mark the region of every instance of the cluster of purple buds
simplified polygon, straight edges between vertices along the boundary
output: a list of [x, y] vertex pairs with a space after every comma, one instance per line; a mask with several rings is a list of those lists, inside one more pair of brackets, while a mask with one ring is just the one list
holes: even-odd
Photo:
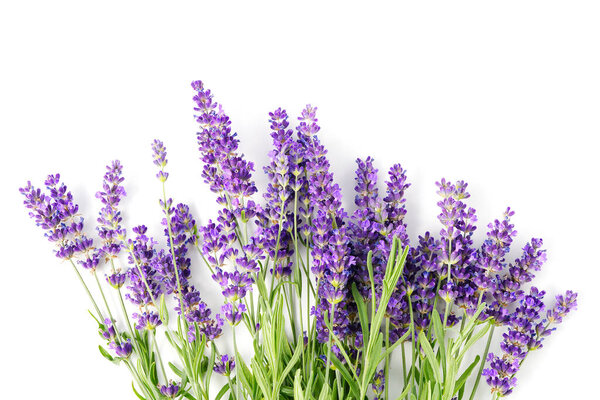
[[103, 324], [100, 324], [99, 329], [99, 333], [102, 338], [107, 341], [109, 348], [113, 350], [116, 356], [123, 358], [128, 358], [131, 354], [133, 350], [132, 345], [130, 339], [122, 340], [118, 334], [112, 321], [109, 318], [105, 319]]
[[234, 371], [235, 367], [235, 358], [227, 355], [222, 355], [215, 363], [214, 368], [213, 366], [213, 371], [227, 377]]
[[[394, 237], [398, 237], [402, 246], [409, 244], [404, 217], [406, 213], [404, 193], [410, 185], [406, 180], [406, 172], [399, 164], [395, 164], [389, 171], [389, 180], [385, 182], [387, 188], [385, 197], [380, 200], [377, 185], [378, 171], [374, 166], [374, 160], [370, 156], [365, 160], [357, 159], [355, 198], [356, 210], [352, 215], [350, 236], [352, 253], [356, 261], [353, 278], [361, 295], [366, 298], [371, 298], [371, 282], [374, 286], [376, 299], [372, 301], [379, 301], [382, 291], [383, 280], [392, 243]], [[391, 322], [391, 337], [394, 341], [403, 334], [409, 322], [405, 287], [401, 286], [401, 279], [396, 290], [392, 295], [388, 304], [387, 314]], [[373, 282], [371, 281], [367, 267], [367, 258], [370, 251], [372, 252]], [[358, 337], [362, 334], [357, 320], [353, 329]]]
[[159, 386], [160, 393], [165, 397], [174, 399], [175, 398], [179, 395], [180, 389], [180, 385], [172, 381], [168, 381], [170, 382], [166, 385], [163, 385]]
[[509, 315], [507, 324], [509, 328], [507, 332], [503, 334], [503, 340], [501, 344], [502, 356], [497, 356], [492, 353], [488, 355], [489, 368], [485, 369], [483, 373], [492, 392], [501, 397], [510, 394], [515, 386], [517, 381], [515, 376], [524, 360], [530, 351], [541, 348], [543, 339], [550, 335], [555, 328], [550, 326], [562, 322], [562, 318], [577, 307], [577, 294], [567, 290], [566, 295], [556, 295], [556, 305], [546, 313], [546, 318], [543, 317], [545, 306], [543, 302], [544, 292], [532, 287], [529, 293], [521, 295], [518, 306], [514, 312]]
[[271, 136], [273, 140], [273, 149], [269, 154], [271, 161], [264, 169], [269, 181], [264, 197], [266, 201], [265, 207], [256, 213], [256, 223], [258, 228], [255, 237], [255, 241], [272, 260], [271, 272], [278, 278], [289, 276], [292, 271], [293, 239], [292, 235], [294, 222], [293, 213], [287, 210], [292, 201], [295, 185], [300, 184], [298, 168], [295, 162], [298, 151], [300, 145], [292, 138], [293, 130], [287, 129], [289, 125], [288, 118], [286, 111], [280, 108], [269, 114], [272, 132]]
[[476, 288], [472, 280], [477, 252], [473, 247], [472, 235], [476, 228], [475, 223], [477, 219], [474, 208], [467, 207], [465, 200], [471, 196], [467, 191], [467, 183], [460, 181], [452, 183], [443, 179], [435, 184], [438, 186], [438, 194], [443, 198], [437, 204], [442, 210], [438, 218], [444, 227], [440, 232], [441, 237], [438, 262], [438, 273], [445, 277], [448, 282], [452, 282], [457, 293], [454, 303], [465, 311], [477, 309], [477, 301]]
[[496, 275], [496, 286], [490, 301], [489, 314], [493, 317], [496, 324], [506, 324], [510, 322], [509, 319], [508, 308], [522, 297], [524, 293], [522, 286], [527, 283], [532, 281], [535, 275], [534, 272], [539, 271], [546, 260], [546, 252], [542, 249], [543, 241], [540, 239], [532, 238], [530, 242], [525, 245], [522, 256], [515, 261], [514, 264], [509, 264], [506, 276]]
[[83, 232], [84, 222], [83, 217], [78, 215], [78, 205], [73, 202], [73, 196], [64, 183], [60, 182], [60, 174], [48, 175], [45, 182], [47, 193], [34, 187], [28, 182], [26, 187], [19, 189], [25, 197], [24, 205], [31, 210], [29, 214], [44, 231], [49, 241], [57, 244], [56, 257], [68, 260], [79, 257], [78, 263], [86, 269], [94, 271], [99, 263], [99, 258], [93, 247], [93, 239], [87, 237]]
[[375, 395], [374, 400], [381, 400], [384, 398], [383, 393], [384, 395], [385, 379], [384, 370], [382, 369], [377, 372], [374, 377], [372, 383], [372, 388], [373, 392]]
[[129, 252], [128, 259], [131, 266], [128, 271], [129, 279], [128, 293], [124, 296], [145, 312], [138, 314], [134, 315], [138, 318], [138, 326], [146, 327], [148, 318], [152, 315], [157, 316], [156, 307], [157, 300], [163, 291], [157, 272], [160, 268], [162, 261], [160, 254], [155, 248], [156, 242], [151, 238], [146, 235], [147, 229], [144, 225], [132, 228], [135, 235], [134, 239], [128, 239], [128, 246]]
[[114, 160], [110, 165], [106, 166], [107, 172], [105, 173], [102, 185], [102, 190], [96, 193], [96, 197], [100, 200], [103, 205], [97, 219], [98, 225], [96, 228], [102, 244], [100, 248], [96, 250], [99, 258], [103, 259], [106, 262], [111, 261], [111, 273], [106, 275], [106, 279], [110, 286], [116, 289], [120, 289], [125, 283], [128, 275], [114, 266], [114, 262], [121, 250], [126, 237], [125, 229], [121, 226], [122, 216], [118, 208], [119, 203], [126, 194], [124, 187], [121, 185], [124, 180], [122, 176], [122, 166], [118, 160]]
[[[238, 304], [252, 288], [254, 281], [251, 274], [256, 272], [256, 260], [250, 258], [246, 255], [241, 255], [238, 249], [234, 247], [235, 233], [232, 229], [231, 219], [224, 217], [231, 214], [223, 210], [217, 224], [211, 221], [205, 226], [198, 229], [203, 240], [202, 249], [206, 261], [212, 272], [212, 277], [221, 287], [223, 296], [227, 302], [222, 308], [222, 312], [229, 324], [236, 325], [240, 321], [245, 310], [245, 306]], [[232, 272], [224, 269], [227, 261], [235, 267]], [[247, 246], [247, 250], [252, 250], [251, 246]]]
[[[175, 310], [185, 317], [189, 325], [188, 340], [192, 342], [196, 340], [198, 332], [209, 340], [213, 340], [221, 335], [223, 321], [217, 313], [213, 320], [211, 310], [201, 298], [199, 291], [188, 282], [191, 277], [191, 260], [187, 255], [189, 246], [198, 244], [199, 237], [197, 232], [196, 223], [187, 205], [181, 203], [174, 207], [172, 199], [160, 200], [164, 216], [162, 223], [169, 251], [159, 251], [154, 266], [157, 278], [166, 294], [173, 294], [177, 303]], [[161, 141], [155, 140], [152, 147], [154, 162], [160, 169], [157, 176], [163, 184], [168, 179], [168, 174], [165, 170], [167, 163], [167, 150]]]
[[[298, 119], [301, 121], [297, 129], [299, 141], [305, 146], [305, 166], [308, 178], [308, 195], [314, 207], [312, 219], [312, 249], [313, 265], [311, 269], [318, 281], [318, 296], [323, 300], [311, 311], [317, 318], [317, 337], [320, 342], [326, 342], [329, 338], [329, 331], [325, 322], [325, 314], [331, 322], [336, 337], [343, 339], [350, 333], [350, 314], [346, 301], [349, 296], [349, 281], [355, 258], [350, 254], [349, 235], [345, 220], [348, 216], [342, 207], [340, 186], [334, 182], [329, 162], [326, 156], [327, 152], [316, 135], [320, 128], [317, 124], [316, 109], [307, 105]], [[334, 346], [334, 351], [338, 348]]]
[[473, 280], [477, 287], [478, 294], [492, 293], [496, 292], [498, 285], [497, 274], [501, 273], [506, 267], [505, 262], [505, 256], [509, 253], [513, 238], [518, 232], [514, 229], [514, 225], [510, 223], [510, 218], [514, 215], [514, 211], [509, 208], [505, 211], [503, 221], [497, 219], [488, 225], [487, 237], [480, 250], [477, 259], [477, 269], [474, 275]]
[[157, 314], [153, 312], [144, 312], [140, 314], [135, 313], [132, 315], [137, 321], [135, 328], [139, 330], [147, 330], [152, 331], [158, 326], [162, 325], [162, 322]]
[[206, 183], [210, 185], [211, 190], [220, 196], [219, 202], [230, 207], [232, 212], [236, 213], [243, 211], [245, 204], [245, 199], [253, 195], [257, 190], [255, 185], [251, 178], [251, 173], [254, 168], [253, 163], [247, 161], [237, 153], [239, 141], [231, 131], [231, 122], [229, 118], [223, 111], [219, 104], [213, 101], [210, 90], [205, 89], [201, 81], [192, 82], [192, 87], [196, 92], [194, 99], [197, 106], [193, 109], [199, 113], [196, 117], [201, 129], [197, 134], [199, 148], [204, 165], [202, 175]]
[[156, 176], [163, 184], [167, 180], [169, 175], [164, 169], [167, 164], [166, 149], [162, 141], [155, 139], [152, 144], [151, 148], [152, 146], [154, 164], [160, 168], [160, 169]]
[[98, 250], [102, 258], [106, 261], [116, 258], [122, 247], [122, 243], [125, 237], [125, 232], [121, 225], [122, 219], [121, 212], [117, 209], [121, 200], [126, 194], [124, 187], [120, 184], [125, 180], [122, 176], [122, 166], [118, 160], [116, 160], [106, 167], [107, 171], [104, 176], [102, 190], [97, 192], [96, 196], [101, 202], [103, 206], [97, 219], [98, 224], [97, 228], [98, 234], [102, 242], [102, 246]]

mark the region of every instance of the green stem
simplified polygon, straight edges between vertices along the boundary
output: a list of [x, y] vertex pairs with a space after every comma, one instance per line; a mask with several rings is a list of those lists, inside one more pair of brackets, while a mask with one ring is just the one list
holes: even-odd
[[166, 372], [158, 346], [155, 335], [154, 330], [151, 330], [150, 333], [154, 348], [155, 349], [159, 365], [164, 378], [165, 384], [168, 384], [168, 378]]
[[105, 320], [100, 310], [89, 289], [82, 277], [73, 261], [71, 259], [69, 260], [71, 264], [86, 292], [95, 309], [101, 323]]
[[485, 348], [482, 354], [479, 368], [477, 373], [476, 378], [469, 400], [473, 400], [480, 381], [484, 366], [485, 366], [486, 359], [490, 346], [495, 327], [495, 325], [492, 325], [489, 332]]
[[127, 324], [128, 330], [133, 340], [134, 334], [130, 321], [124, 302], [121, 291], [120, 287], [118, 290], [118, 295], [120, 303], [121, 309], [123, 313]]
[[416, 361], [416, 356], [418, 348], [415, 348], [415, 340], [414, 317], [411, 296], [412, 295], [408, 294], [408, 300], [410, 317], [410, 321], [412, 329], [411, 335], [412, 337], [411, 343], [412, 349], [412, 363], [411, 380], [410, 384], [409, 393], [411, 393], [414, 388]]
[[[163, 209], [165, 213], [165, 217], [167, 224], [169, 239], [169, 246], [176, 278], [177, 286], [178, 297], [182, 315], [184, 314], [183, 305], [182, 289], [180, 281], [179, 275], [174, 248], [174, 243], [171, 225], [171, 221], [170, 212], [167, 202], [165, 186], [165, 182], [163, 180], [162, 184], [163, 202]], [[179, 335], [182, 335], [181, 331]]]
[[332, 302], [331, 307], [331, 309], [329, 317], [328, 317], [331, 323], [331, 328], [329, 331], [328, 347], [327, 358], [326, 371], [325, 378], [325, 382], [328, 386], [329, 382], [329, 374], [331, 357], [332, 339], [333, 322], [334, 318], [334, 308], [335, 306]]
[[112, 322], [116, 322], [113, 316], [108, 303], [101, 285], [97, 275], [95, 268], [93, 271], [93, 275], [94, 277], [102, 297], [104, 303], [110, 318]]
[[405, 348], [405, 343], [402, 343], [401, 346], [402, 363], [403, 377], [403, 383], [406, 384], [407, 376], [406, 367]]
[[125, 360], [125, 365], [126, 365], [141, 391], [142, 391], [149, 397], [153, 399], [156, 398], [152, 393], [147, 390], [146, 386], [142, 384], [139, 376], [129, 360]]
[[[384, 383], [384, 399], [388, 400], [389, 386], [389, 379], [390, 363], [391, 353], [385, 357], [385, 367], [384, 374], [385, 378]], [[385, 327], [385, 331], [386, 349], [390, 348], [390, 340], [389, 342], [390, 334], [390, 319], [386, 317]]]
[[[232, 325], [232, 330], [234, 349], [235, 355], [238, 361], [238, 364], [241, 365], [239, 352], [238, 351], [236, 336], [236, 327]], [[235, 399], [239, 398], [239, 393], [240, 389], [239, 382], [239, 378], [236, 378], [236, 390]], [[239, 366], [238, 369], [239, 371]]]

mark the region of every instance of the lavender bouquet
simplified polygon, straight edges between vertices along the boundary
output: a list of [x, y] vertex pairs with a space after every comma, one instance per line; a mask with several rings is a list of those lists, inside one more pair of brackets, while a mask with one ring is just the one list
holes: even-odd
[[[29, 183], [21, 189], [29, 214], [56, 246], [56, 254], [73, 268], [91, 302], [101, 341], [99, 352], [109, 361], [126, 366], [132, 377], [134, 395], [140, 399], [366, 399], [473, 399], [482, 377], [489, 386], [493, 400], [510, 394], [517, 383], [516, 375], [530, 352], [537, 349], [576, 304], [577, 294], [568, 291], [548, 307], [543, 301], [545, 292], [535, 287], [526, 287], [543, 265], [546, 256], [541, 239], [532, 238], [515, 261], [505, 259], [516, 235], [510, 207], [488, 227], [487, 238], [480, 246], [472, 242], [477, 220], [475, 210], [469, 206], [466, 182], [437, 181], [441, 229], [437, 236], [428, 232], [410, 242], [405, 225], [405, 193], [409, 187], [405, 170], [398, 163], [390, 168], [383, 193], [377, 188], [378, 172], [371, 157], [357, 160], [354, 211], [345, 211], [341, 199], [341, 189], [334, 181], [325, 147], [320, 143], [316, 107], [306, 106], [292, 130], [287, 112], [280, 108], [268, 114], [273, 144], [267, 167], [268, 185], [261, 205], [252, 176], [254, 165], [238, 152], [238, 140], [227, 115], [200, 81], [192, 82], [203, 176], [221, 209], [216, 217], [199, 224], [186, 204], [178, 203], [167, 195], [168, 167], [166, 147], [157, 139], [151, 144], [152, 154], [162, 192], [160, 200], [164, 238], [151, 238], [145, 225], [125, 228], [119, 203], [126, 194], [120, 161], [110, 162], [96, 197], [102, 204], [94, 239], [87, 232], [77, 204], [59, 174], [49, 175], [42, 190]], [[207, 267], [224, 302], [214, 315], [192, 282], [192, 271]], [[236, 333], [241, 328], [251, 336], [253, 355], [249, 360], [240, 355]], [[231, 330], [233, 354], [222, 352], [223, 330]], [[494, 334], [501, 337], [500, 354], [488, 353]], [[486, 344], [482, 353], [473, 357], [469, 350], [481, 340]], [[390, 380], [401, 383], [400, 393], [391, 393]], [[226, 377], [221, 388], [215, 385], [214, 373]], [[175, 358], [169, 361], [160, 354], [170, 347]], [[203, 263], [192, 266], [191, 253], [196, 252]], [[98, 287], [99, 299], [87, 288], [89, 283]], [[118, 309], [111, 309], [110, 297], [117, 298]], [[391, 367], [391, 358], [396, 357], [398, 371]]]

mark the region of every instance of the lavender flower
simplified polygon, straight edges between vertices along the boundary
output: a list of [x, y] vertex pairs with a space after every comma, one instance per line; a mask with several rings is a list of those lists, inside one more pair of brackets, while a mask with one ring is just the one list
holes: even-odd
[[218, 373], [224, 376], [230, 376], [231, 372], [233, 372], [235, 368], [235, 358], [229, 356], [225, 354], [220, 357], [215, 363], [213, 368], [214, 372]]
[[168, 398], [176, 398], [179, 394], [180, 389], [179, 385], [172, 381], [168, 381], [170, 382], [166, 385], [162, 385], [159, 387], [160, 393], [164, 396]]
[[153, 156], [154, 160], [154, 164], [158, 166], [160, 169], [156, 176], [161, 182], [165, 182], [168, 178], [169, 174], [163, 170], [168, 163], [166, 156], [166, 149], [162, 141], [155, 139], [152, 145]]
[[201, 129], [197, 136], [201, 158], [204, 164], [202, 176], [213, 192], [218, 193], [225, 198], [220, 201], [231, 206], [233, 211], [240, 211], [244, 204], [244, 200], [249, 197], [257, 191], [255, 184], [251, 179], [251, 171], [253, 171], [253, 163], [245, 161], [237, 152], [239, 140], [231, 132], [231, 122], [218, 103], [214, 102], [210, 90], [205, 89], [201, 81], [192, 82], [192, 88], [197, 92], [194, 98], [197, 106], [193, 109], [200, 113], [195, 117]]
[[126, 194], [124, 189], [121, 183], [125, 180], [122, 176], [122, 167], [119, 161], [116, 160], [106, 167], [107, 171], [103, 179], [102, 191], [96, 192], [96, 197], [102, 202], [103, 206], [97, 219], [98, 224], [97, 228], [98, 234], [102, 241], [102, 245], [98, 250], [101, 257], [106, 261], [116, 258], [120, 252], [125, 235], [125, 231], [121, 226], [122, 218], [121, 213], [117, 208], [121, 200]]
[[501, 357], [491, 353], [487, 356], [491, 367], [484, 370], [483, 375], [487, 377], [486, 381], [491, 388], [492, 393], [496, 393], [500, 396], [505, 396], [511, 393], [517, 382], [515, 376], [529, 352], [542, 347], [542, 341], [555, 330], [550, 325], [561, 323], [563, 317], [576, 307], [577, 294], [569, 291], [564, 295], [556, 295], [556, 305], [546, 313], [547, 320], [542, 317], [545, 306], [543, 302], [544, 292], [532, 287], [528, 295], [521, 295], [518, 308], [508, 318], [508, 332], [503, 334], [503, 341], [500, 346], [503, 352]]
[[123, 358], [129, 358], [129, 357], [132, 353], [133, 349], [130, 338], [129, 340], [128, 338], [127, 340], [121, 343], [117, 343], [113, 342], [111, 347], [117, 356]]
[[133, 314], [133, 316], [137, 321], [135, 328], [139, 330], [147, 330], [152, 331], [158, 326], [162, 325], [162, 322], [159, 317], [157, 313], [153, 312], [144, 312], [141, 314]]
[[375, 375], [373, 379], [372, 385], [372, 389], [375, 395], [375, 400], [379, 400], [383, 399], [383, 395], [385, 384], [385, 378], [384, 371], [383, 369], [378, 371]]
[[314, 260], [312, 270], [317, 277], [319, 283], [318, 290], [319, 297], [325, 300], [318, 304], [312, 311], [317, 318], [317, 331], [319, 341], [325, 342], [330, 338], [324, 319], [326, 312], [329, 316], [335, 335], [342, 340], [349, 332], [349, 314], [346, 308], [346, 299], [348, 295], [348, 282], [354, 262], [354, 258], [350, 253], [348, 234], [344, 221], [347, 215], [341, 205], [341, 192], [339, 187], [333, 180], [333, 175], [329, 170], [329, 162], [326, 157], [327, 152], [314, 134], [319, 130], [316, 117], [316, 109], [308, 105], [304, 110], [299, 118], [301, 122], [297, 129], [300, 140], [306, 143], [306, 168], [308, 176], [308, 193], [316, 211], [313, 220], [313, 228], [312, 232], [313, 242], [312, 256]]
[[246, 307], [243, 303], [238, 305], [231, 303], [226, 303], [220, 308], [225, 318], [230, 324], [230, 325], [234, 326], [238, 325], [242, 321], [243, 315], [246, 311]]
[[60, 174], [49, 175], [45, 182], [47, 193], [43, 193], [28, 182], [26, 187], [19, 189], [25, 197], [24, 205], [31, 210], [29, 214], [44, 231], [48, 240], [57, 244], [56, 256], [60, 258], [70, 260], [76, 257], [83, 257], [77, 262], [88, 270], [94, 271], [99, 263], [99, 258], [94, 251], [93, 240], [83, 233], [84, 222], [83, 218], [77, 214], [79, 207], [73, 201], [73, 197], [65, 184], [60, 182]]

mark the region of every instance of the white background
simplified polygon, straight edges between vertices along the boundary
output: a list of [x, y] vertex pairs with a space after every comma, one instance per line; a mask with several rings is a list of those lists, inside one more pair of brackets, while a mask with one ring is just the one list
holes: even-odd
[[[246, 3], [209, 4], [177, 2], [97, 2], [3, 2], [0, 9], [0, 124], [3, 173], [1, 245], [2, 249], [0, 365], [1, 398], [132, 398], [128, 373], [98, 356], [96, 330], [86, 311], [87, 301], [69, 265], [59, 262], [23, 208], [17, 189], [29, 179], [40, 186], [48, 173], [61, 172], [91, 222], [100, 208], [95, 198], [106, 163], [117, 157], [125, 164], [127, 199], [123, 204], [128, 225], [145, 223], [158, 232], [158, 187], [151, 162], [149, 144], [154, 137], [163, 139], [169, 152], [169, 191], [178, 201], [190, 202], [200, 224], [215, 216], [214, 197], [201, 181], [189, 82], [202, 78], [231, 117], [245, 153], [262, 170], [270, 142], [266, 114], [280, 105], [295, 117], [307, 102], [318, 106], [322, 141], [326, 144], [336, 177], [344, 189], [346, 206], [352, 208], [354, 158], [373, 155], [382, 174], [393, 162], [401, 162], [409, 173], [408, 222], [412, 239], [426, 230], [439, 231], [434, 182], [442, 177], [467, 180], [480, 219], [477, 242], [484, 237], [485, 225], [511, 206], [517, 213], [513, 219], [518, 232], [513, 255], [533, 236], [544, 238], [549, 260], [535, 283], [548, 291], [548, 299], [569, 288], [580, 292], [579, 309], [524, 364], [513, 399], [597, 398], [598, 342], [599, 216], [598, 147], [600, 92], [600, 7], [593, 1], [416, 2], [400, 6], [374, 2], [366, 6], [348, 2]], [[206, 279], [199, 284], [209, 304], [219, 305], [214, 284]], [[481, 399], [488, 399], [487, 386], [482, 384]], [[265, 178], [258, 172], [257, 182], [264, 189]]]

